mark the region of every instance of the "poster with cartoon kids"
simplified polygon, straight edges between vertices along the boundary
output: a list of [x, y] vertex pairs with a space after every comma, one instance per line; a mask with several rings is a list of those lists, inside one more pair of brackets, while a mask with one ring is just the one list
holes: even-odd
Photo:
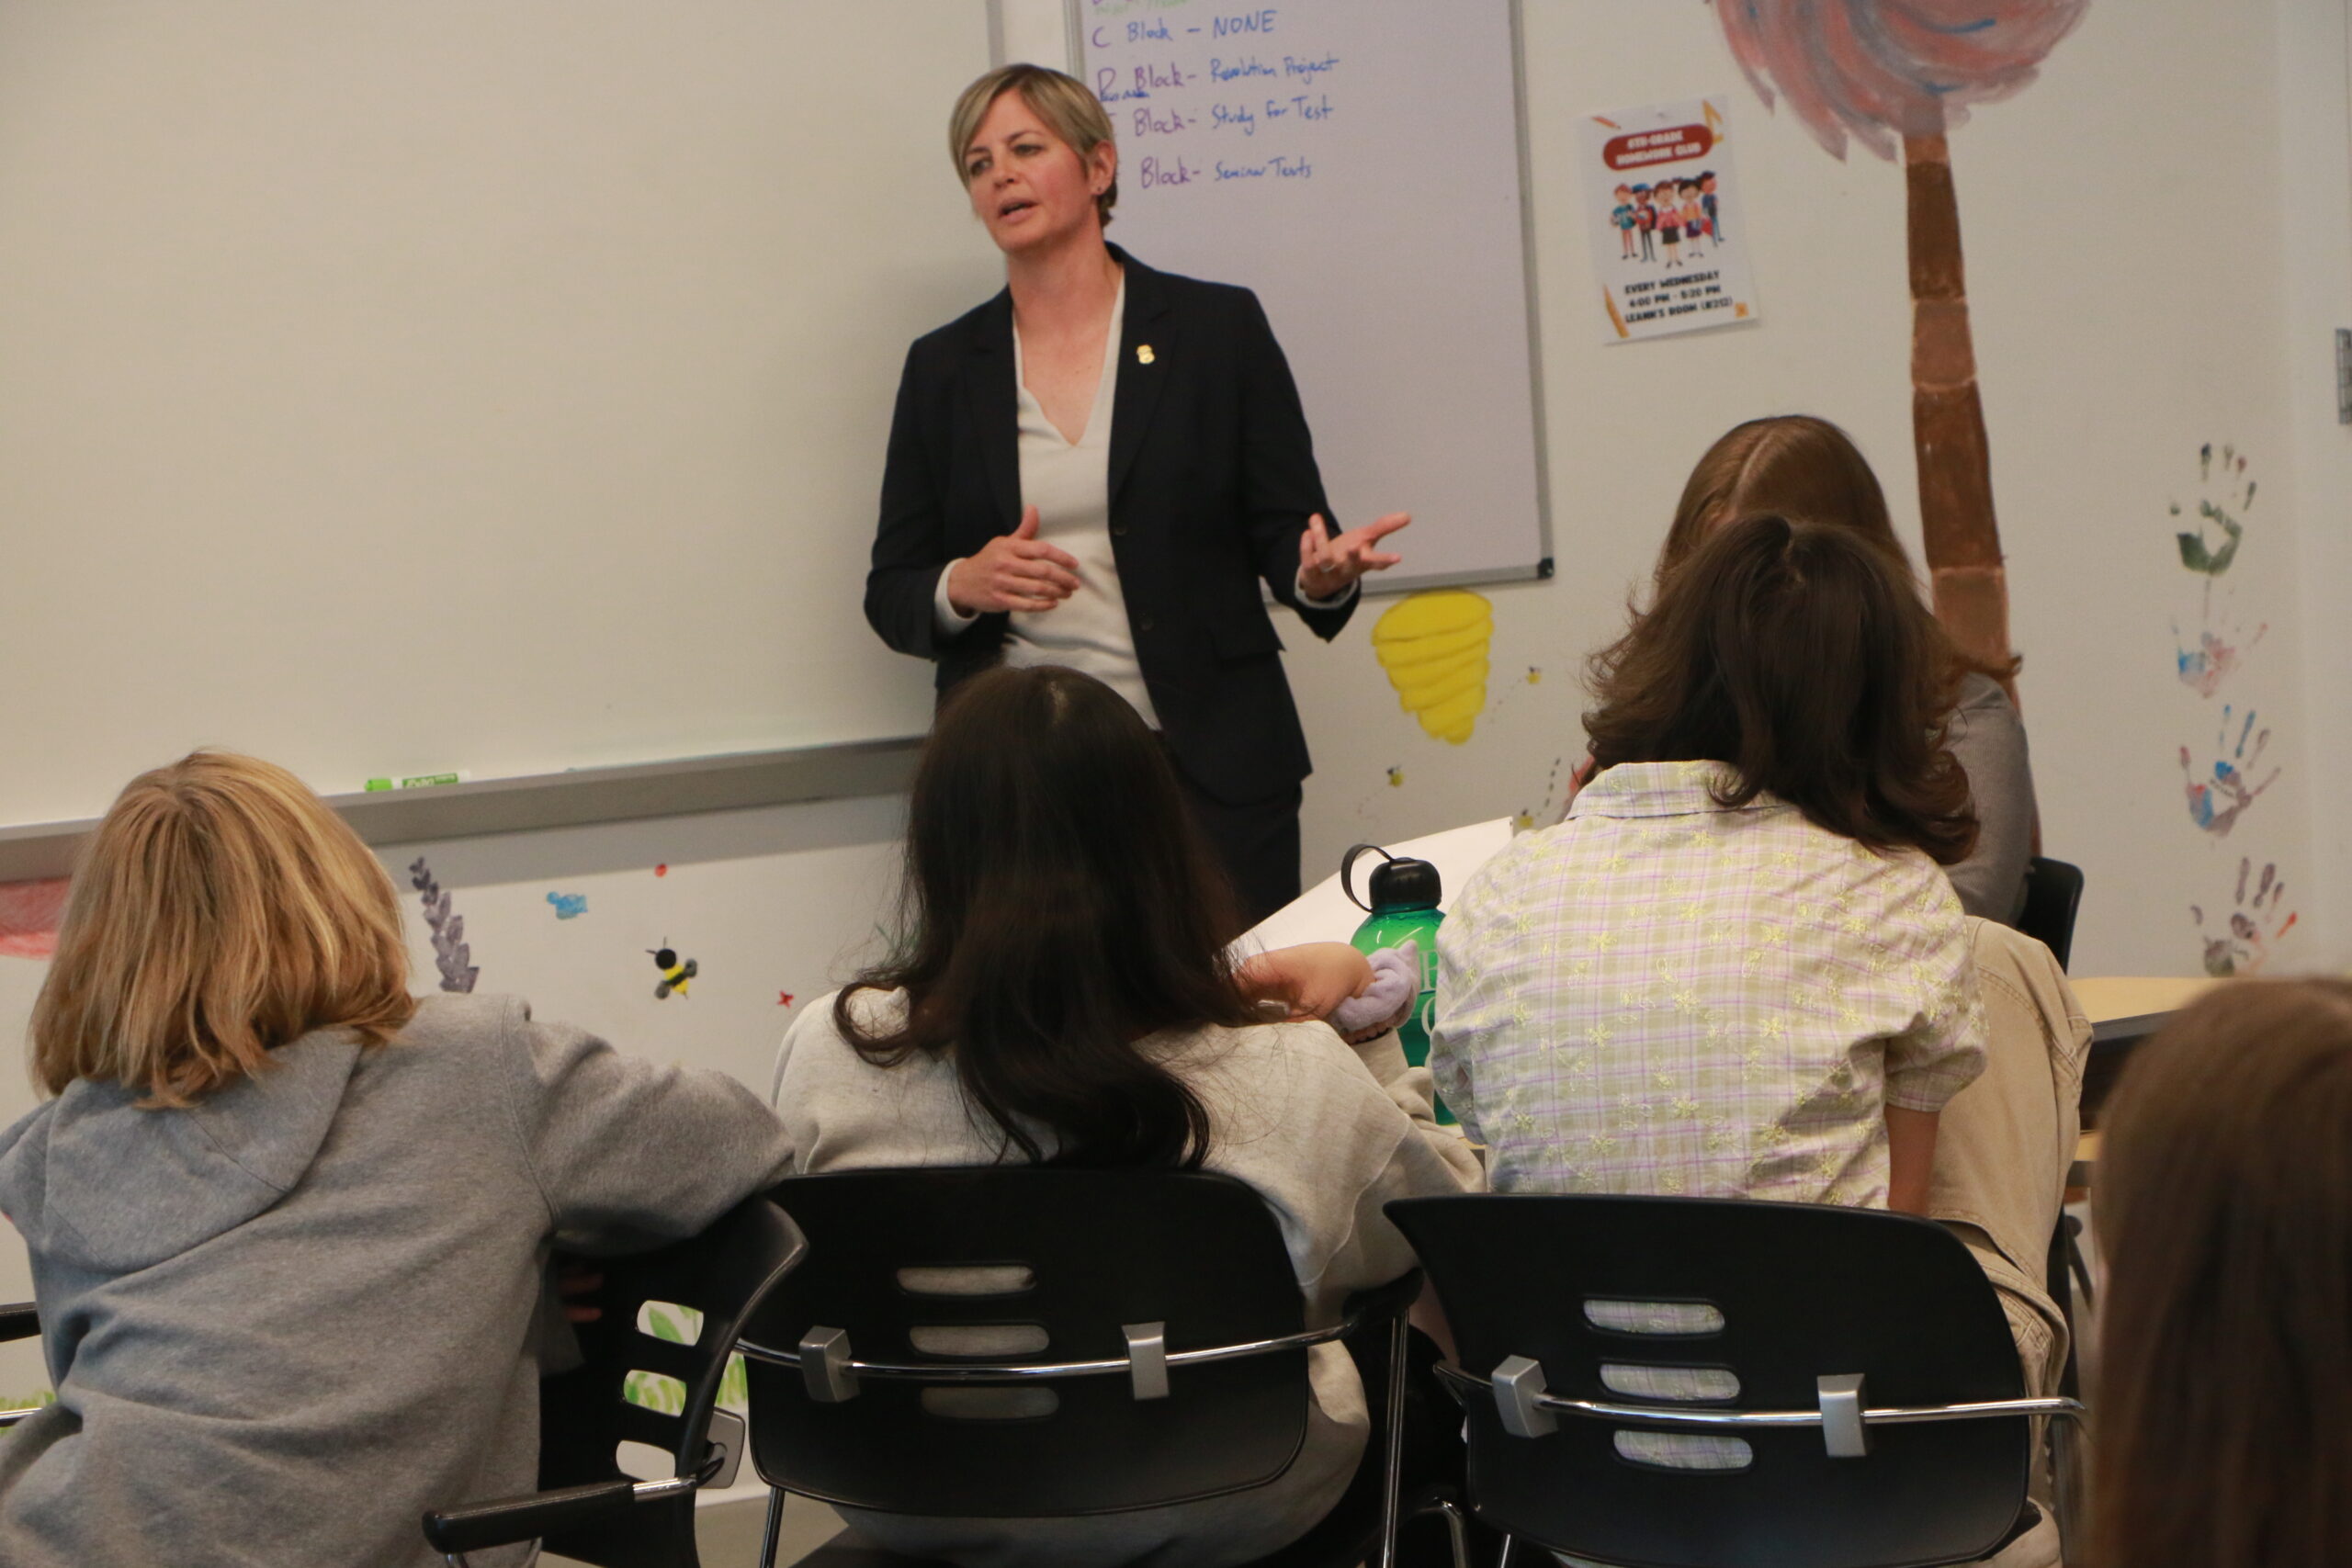
[[1722, 100], [1709, 98], [1589, 116], [1582, 124], [1582, 156], [1593, 256], [1605, 313], [1604, 341], [1611, 343], [1690, 332], [1758, 319], [1758, 306], [1742, 241], [1745, 231]]

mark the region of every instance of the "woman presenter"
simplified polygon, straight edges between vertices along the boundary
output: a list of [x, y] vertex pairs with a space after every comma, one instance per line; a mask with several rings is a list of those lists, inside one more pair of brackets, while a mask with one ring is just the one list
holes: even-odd
[[1104, 241], [1118, 170], [1110, 121], [1094, 95], [1068, 74], [1019, 63], [989, 73], [963, 91], [951, 117], [950, 147], [973, 209], [1006, 258], [1007, 288], [910, 346], [898, 395], [865, 604], [869, 622], [894, 649], [936, 660], [940, 693], [992, 664], [1068, 666], [1097, 677], [1121, 694], [1163, 739], [1195, 817], [1235, 883], [1245, 919], [1253, 923], [1298, 894], [1300, 786], [1311, 764], [1260, 583], [1327, 640], [1347, 624], [1363, 574], [1397, 562], [1379, 542], [1409, 520], [1400, 513], [1335, 536], [1297, 390], [1260, 304], [1247, 289], [1159, 273]]

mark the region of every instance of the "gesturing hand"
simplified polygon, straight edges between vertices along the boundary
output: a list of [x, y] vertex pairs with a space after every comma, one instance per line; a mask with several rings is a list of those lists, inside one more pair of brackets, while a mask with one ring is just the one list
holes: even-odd
[[1367, 571], [1384, 570], [1402, 560], [1402, 556], [1377, 549], [1378, 541], [1410, 524], [1410, 513], [1388, 513], [1361, 527], [1330, 537], [1327, 523], [1319, 513], [1311, 517], [1300, 538], [1300, 584], [1308, 598], [1329, 599], [1356, 581]]
[[948, 590], [949, 602], [961, 613], [1039, 612], [1052, 609], [1080, 587], [1076, 559], [1067, 552], [1038, 540], [1039, 510], [1034, 505], [1025, 508], [1019, 525], [1012, 535], [994, 537], [976, 554], [956, 563], [950, 572]]

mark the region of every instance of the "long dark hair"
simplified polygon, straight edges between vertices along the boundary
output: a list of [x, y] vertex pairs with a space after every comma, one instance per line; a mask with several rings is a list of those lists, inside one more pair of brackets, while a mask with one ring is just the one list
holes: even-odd
[[[1776, 415], [1744, 422], [1724, 434], [1702, 456], [1688, 478], [1656, 568], [1660, 585], [1714, 528], [1725, 520], [1767, 513], [1803, 518], [1848, 529], [1884, 554], [1907, 581], [1917, 584], [1917, 570], [1894, 528], [1883, 488], [1867, 460], [1847, 433], [1831, 422], [1811, 415]], [[1959, 649], [1939, 625], [1938, 638], [1954, 693], [1948, 693], [1938, 711], [1951, 707], [1961, 674], [1979, 672], [2007, 685], [2017, 676], [2021, 661], [2013, 656], [1998, 663], [1979, 659]]]
[[1712, 760], [1732, 764], [1737, 776], [1720, 804], [1738, 807], [1766, 790], [1797, 807], [1810, 822], [1880, 851], [1914, 845], [1947, 866], [1966, 858], [1978, 833], [1965, 773], [1943, 742], [1941, 643], [1928, 610], [1885, 555], [1845, 527], [1769, 515], [1738, 520], [1714, 530], [1661, 582], [1653, 607], [1635, 615], [1625, 636], [1593, 658], [1590, 680], [1600, 706], [1584, 716], [1598, 769], [1623, 762]]
[[[911, 791], [900, 953], [861, 976], [836, 999], [836, 1027], [867, 1061], [891, 1066], [916, 1054], [953, 1059], [968, 1104], [1001, 1128], [1007, 1150], [1063, 1166], [1197, 1168], [1207, 1150], [1210, 1127], [1204, 1108], [1183, 1081], [1137, 1046], [1146, 1035], [1174, 1027], [1255, 1022], [1225, 952], [1234, 897], [1195, 831], [1162, 747], [1129, 705], [1096, 679], [1066, 669], [1044, 667], [989, 671], [961, 685], [938, 717]], [[906, 990], [904, 1021], [885, 1032], [869, 1032], [852, 1010], [860, 990]]]
[[2136, 1053], [2109, 1108], [2094, 1201], [2095, 1228], [2109, 1270], [2101, 1305], [2100, 1389], [2094, 1414], [2092, 1562], [2099, 1568], [2329, 1568], [2352, 1562], [2352, 1406], [2345, 1396], [2352, 1385], [2352, 983], [2317, 979], [2231, 982], [2195, 1002]]

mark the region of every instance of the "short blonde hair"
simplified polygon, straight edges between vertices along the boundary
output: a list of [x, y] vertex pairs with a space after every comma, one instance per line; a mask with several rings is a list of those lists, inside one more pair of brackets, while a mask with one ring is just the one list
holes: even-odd
[[[951, 114], [949, 131], [951, 160], [960, 181], [967, 184], [964, 158], [971, 141], [994, 102], [1007, 92], [1017, 92], [1054, 134], [1073, 149], [1083, 164], [1100, 145], [1115, 145], [1112, 122], [1100, 99], [1076, 79], [1059, 71], [1031, 63], [1014, 63], [995, 69], [972, 82], [958, 97]], [[1107, 227], [1119, 193], [1115, 175], [1106, 189], [1094, 197], [1099, 221]]]
[[230, 752], [201, 750], [132, 780], [99, 824], [76, 869], [52, 965], [33, 1010], [30, 1064], [37, 1083], [56, 1094], [79, 1078], [116, 1081], [143, 1092], [150, 1106], [182, 1106], [266, 1066], [268, 1051], [321, 1027], [344, 1026], [371, 1046], [389, 1039], [414, 1012], [396, 893], [388, 874], [348, 826], [287, 770]]

